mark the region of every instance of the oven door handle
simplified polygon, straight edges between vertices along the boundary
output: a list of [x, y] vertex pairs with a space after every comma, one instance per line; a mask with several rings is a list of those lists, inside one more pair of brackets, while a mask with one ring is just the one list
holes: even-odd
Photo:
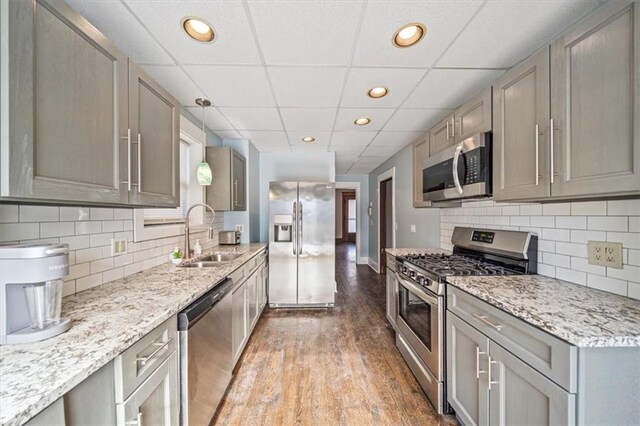
[[464, 142], [461, 142], [456, 148], [452, 164], [452, 171], [454, 183], [457, 191], [459, 195], [463, 195], [463, 189], [460, 183], [458, 172], [458, 165], [459, 159], [463, 149]]
[[405, 288], [418, 296], [426, 302], [435, 307], [438, 307], [438, 297], [434, 296], [428, 294], [422, 289], [417, 285], [407, 280], [399, 274], [396, 274], [398, 278], [399, 283]]

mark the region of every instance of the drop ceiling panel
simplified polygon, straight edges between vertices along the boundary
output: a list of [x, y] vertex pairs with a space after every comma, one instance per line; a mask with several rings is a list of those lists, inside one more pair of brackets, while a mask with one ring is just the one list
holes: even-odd
[[369, 144], [373, 140], [377, 133], [376, 131], [350, 131], [345, 132], [334, 132], [332, 138], [331, 145], [338, 147], [345, 147], [354, 146], [363, 147]]
[[328, 152], [326, 146], [302, 146], [298, 145], [296, 146], [292, 146], [291, 148], [291, 152], [298, 153], [308, 154], [311, 153], [322, 153], [326, 154]]
[[278, 105], [284, 107], [337, 107], [339, 103], [347, 68], [339, 67], [269, 67], [268, 71], [274, 90]]
[[[251, 32], [249, 23], [242, 2], [238, 0], [212, 1], [181, 1], [177, 2], [156, 0], [125, 0], [129, 7], [151, 33], [175, 59], [182, 63], [189, 64], [260, 64], [260, 58]], [[186, 35], [181, 25], [182, 19], [188, 16], [195, 16], [203, 19], [212, 26], [217, 36], [214, 42], [210, 43], [197, 42]]]
[[456, 108], [473, 96], [488, 86], [505, 72], [501, 70], [444, 69], [433, 69], [426, 76], [403, 105], [403, 107], [416, 108]]
[[355, 164], [348, 170], [348, 174], [368, 174], [376, 168], [376, 166], [365, 166], [355, 165]]
[[[388, 107], [398, 107], [416, 86], [426, 71], [420, 69], [386, 68], [351, 68], [349, 73], [342, 100], [341, 106], [346, 107], [371, 107], [375, 108]], [[385, 87], [390, 90], [385, 97], [375, 99], [368, 96], [368, 92], [371, 88], [379, 86]]]
[[185, 66], [186, 71], [205, 92], [214, 105], [222, 107], [234, 106], [261, 107], [276, 106], [273, 98], [264, 68], [260, 67], [240, 66], [195, 66]]
[[336, 108], [280, 108], [280, 112], [287, 131], [303, 131], [307, 132], [320, 131], [331, 131], [333, 127], [336, 112]]
[[423, 132], [404, 132], [400, 131], [394, 132], [383, 132], [378, 133], [378, 134], [371, 143], [371, 147], [402, 147], [407, 145], [415, 140], [419, 137], [425, 133]]
[[[224, 130], [234, 130], [230, 122], [215, 108], [207, 107], [205, 110], [205, 124], [209, 129], [213, 131]], [[186, 107], [187, 111], [191, 113], [195, 117], [200, 120], [202, 116], [202, 108], [198, 106], [193, 106], [191, 107]]]
[[122, 3], [114, 1], [109, 2], [102, 0], [67, 0], [68, 4], [82, 15], [103, 33], [127, 55], [139, 64], [175, 64], [172, 59], [136, 19]]
[[[473, 1], [376, 1], [368, 3], [353, 62], [353, 66], [379, 66], [420, 67], [425, 68], [433, 65], [436, 60], [475, 13], [482, 3], [480, 0]], [[396, 48], [392, 43], [392, 38], [395, 32], [402, 26], [414, 22], [420, 22], [427, 26], [427, 32], [424, 38], [417, 44], [408, 48]]]
[[243, 137], [237, 131], [231, 130], [218, 130], [214, 132], [217, 135], [222, 139], [243, 139]]
[[276, 108], [241, 108], [227, 107], [218, 109], [225, 115], [236, 129], [243, 130], [283, 130], [279, 115]]
[[289, 144], [286, 133], [283, 131], [266, 131], [252, 130], [250, 131], [242, 131], [241, 133], [243, 137], [249, 139], [256, 146], [289, 146]]
[[[328, 150], [325, 148], [329, 145], [331, 138], [331, 132], [307, 132], [289, 131], [287, 133], [292, 147], [314, 147], [323, 146], [325, 151]], [[311, 143], [306, 143], [301, 140], [306, 137], [311, 136], [315, 138], [315, 142]]]
[[195, 99], [203, 97], [203, 92], [187, 75], [183, 70], [176, 66], [158, 66], [148, 65], [142, 67], [144, 71], [148, 73], [152, 78], [175, 97], [184, 106], [195, 105]]
[[353, 164], [356, 166], [372, 166], [376, 167], [378, 166], [388, 159], [388, 157], [386, 156], [360, 156], [356, 162]]
[[399, 109], [389, 121], [383, 130], [388, 131], [404, 131], [415, 132], [426, 131], [438, 122], [442, 118], [448, 114], [451, 110], [437, 109]]
[[[365, 131], [380, 130], [384, 125], [395, 110], [394, 109], [370, 108], [340, 108], [336, 120], [335, 130], [340, 131]], [[354, 123], [355, 120], [363, 117], [369, 118], [372, 121], [367, 125], [363, 126], [359, 126]]]
[[267, 65], [295, 64], [300, 65], [348, 65], [362, 8], [362, 1], [259, 1], [248, 1], [249, 8], [264, 56]]
[[343, 164], [345, 165], [340, 165], [336, 164], [336, 173], [339, 174], [347, 174], [349, 170], [350, 166], [350, 165]]
[[383, 156], [388, 158], [392, 156], [399, 151], [403, 147], [393, 146], [379, 146], [375, 147], [371, 146], [366, 148], [362, 154], [364, 156]]
[[264, 146], [260, 145], [255, 145], [257, 150], [261, 152], [269, 152], [274, 153], [291, 152], [291, 147], [288, 145], [279, 145], [275, 146], [267, 145]]
[[367, 146], [340, 146], [330, 145], [328, 149], [330, 152], [334, 152], [338, 155], [357, 156], [361, 155], [364, 150]]
[[502, 68], [510, 67], [547, 43], [555, 36], [561, 33], [581, 16], [595, 7], [600, 2], [592, 0], [578, 0], [570, 1], [489, 1], [441, 59], [437, 66], [450, 67], [469, 67]]

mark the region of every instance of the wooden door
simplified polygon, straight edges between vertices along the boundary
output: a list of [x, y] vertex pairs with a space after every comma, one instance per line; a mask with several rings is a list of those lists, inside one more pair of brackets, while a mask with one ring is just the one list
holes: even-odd
[[570, 394], [540, 373], [491, 340], [489, 348], [490, 361], [490, 373], [488, 378], [491, 382], [489, 393], [489, 402], [490, 424], [504, 426], [517, 424], [534, 425], [571, 425], [576, 424], [576, 403], [574, 394]]
[[386, 181], [379, 182], [379, 219], [379, 239], [380, 243], [378, 256], [379, 260], [379, 273], [382, 274], [386, 273], [386, 254], [387, 240], [388, 236], [386, 231], [387, 227], [387, 221], [392, 219], [387, 217], [386, 210], [386, 203], [389, 202], [387, 191]]
[[180, 203], [179, 169], [180, 165], [179, 152], [180, 138], [179, 133], [180, 105], [169, 93], [156, 83], [138, 66], [130, 61], [129, 66], [129, 124], [131, 131], [131, 149], [127, 160], [131, 162], [132, 180], [131, 204], [164, 207], [177, 207]]
[[458, 108], [455, 113], [455, 142], [458, 143], [476, 134], [484, 132], [490, 132], [492, 129], [492, 87], [490, 86]]
[[234, 150], [232, 150], [233, 155], [232, 156], [232, 199], [233, 201], [231, 210], [238, 211], [245, 211], [247, 207], [246, 206], [246, 158]]
[[489, 421], [489, 396], [487, 376], [487, 371], [489, 339], [481, 333], [453, 314], [447, 312], [447, 361], [448, 365], [447, 376], [447, 399], [465, 425], [487, 425]]
[[606, 5], [585, 19], [551, 45], [551, 117], [554, 123], [553, 176], [551, 195], [555, 197], [630, 195], [640, 193], [640, 15], [638, 2], [616, 2]]
[[342, 240], [345, 242], [355, 242], [356, 238], [356, 224], [357, 219], [358, 218], [354, 217], [355, 221], [352, 220], [353, 226], [353, 232], [349, 232], [350, 213], [349, 208], [349, 204], [350, 200], [356, 200], [355, 192], [342, 192]]
[[550, 196], [549, 158], [549, 49], [545, 48], [503, 76], [494, 86], [493, 119], [493, 198], [500, 201], [532, 199], [542, 199]]
[[454, 125], [454, 115], [450, 114], [429, 130], [429, 151], [431, 156], [449, 147], [454, 145], [455, 141]]
[[426, 207], [430, 206], [430, 202], [423, 200], [423, 163], [429, 156], [429, 131], [413, 142], [413, 207], [417, 208], [420, 207]]
[[3, 114], [2, 157], [0, 167], [3, 171], [0, 194], [5, 197], [76, 202], [113, 203], [128, 203], [127, 187], [121, 181], [126, 179], [119, 167], [119, 139], [127, 134], [127, 58], [92, 25], [62, 2], [38, 1], [4, 1], [0, 6], [2, 14], [7, 16], [8, 29], [2, 35], [2, 62], [7, 64], [8, 75], [3, 73], [2, 80], [8, 83], [2, 96], [8, 107]]

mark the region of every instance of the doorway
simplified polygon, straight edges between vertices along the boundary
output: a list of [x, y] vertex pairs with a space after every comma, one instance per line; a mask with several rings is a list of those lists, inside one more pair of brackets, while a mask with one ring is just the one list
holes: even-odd
[[[336, 244], [342, 244], [344, 242], [351, 245], [354, 249], [355, 263], [360, 264], [368, 264], [368, 257], [362, 253], [361, 238], [362, 234], [363, 218], [361, 184], [360, 182], [336, 182], [335, 201], [335, 232]], [[355, 194], [355, 199], [347, 201], [347, 207], [343, 209], [344, 200], [342, 193]], [[341, 212], [345, 210], [347, 218], [347, 233], [343, 232], [345, 218]], [[349, 216], [349, 202], [354, 208]], [[352, 231], [355, 224], [355, 233], [349, 231], [349, 223]], [[351, 241], [356, 243], [354, 248]], [[351, 194], [349, 198], [354, 197]], [[363, 224], [366, 224], [366, 219]], [[348, 237], [349, 242], [346, 242]]]
[[356, 197], [355, 190], [351, 192], [342, 192], [342, 222], [341, 220], [342, 234], [341, 232], [343, 242], [356, 243], [356, 226], [357, 222], [356, 213]]
[[395, 168], [393, 168], [378, 176], [378, 215], [379, 219], [378, 224], [378, 271], [381, 275], [386, 273], [386, 250], [389, 248], [395, 248], [396, 244], [395, 213]]

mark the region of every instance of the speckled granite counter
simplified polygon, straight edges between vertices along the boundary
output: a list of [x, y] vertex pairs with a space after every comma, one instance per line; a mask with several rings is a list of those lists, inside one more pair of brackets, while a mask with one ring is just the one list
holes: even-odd
[[177, 313], [198, 297], [266, 247], [266, 243], [245, 245], [214, 247], [206, 252], [242, 253], [240, 257], [227, 264], [209, 268], [181, 268], [166, 264], [139, 273], [62, 299], [62, 316], [72, 318], [72, 328], [67, 332], [54, 338], [33, 344], [0, 346], [0, 425], [16, 425], [23, 424], [163, 322]]
[[385, 251], [392, 256], [402, 256], [410, 254], [431, 254], [450, 253], [450, 252], [442, 249], [430, 248], [390, 248]]
[[640, 301], [589, 288], [552, 278], [539, 275], [523, 275], [519, 276], [481, 277], [448, 277], [447, 282], [508, 313], [533, 325], [550, 334], [579, 347], [640, 347]]

